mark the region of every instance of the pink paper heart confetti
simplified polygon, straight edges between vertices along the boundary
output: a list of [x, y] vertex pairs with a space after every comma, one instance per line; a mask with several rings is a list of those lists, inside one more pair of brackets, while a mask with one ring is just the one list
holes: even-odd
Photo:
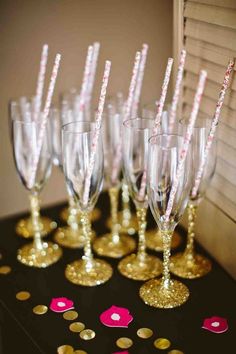
[[118, 307], [114, 305], [113, 304], [110, 308], [103, 312], [100, 316], [100, 320], [105, 326], [112, 327], [120, 327], [127, 328], [129, 324], [133, 319], [133, 316], [132, 316], [127, 308]]
[[59, 297], [61, 298], [52, 298], [50, 305], [50, 309], [54, 312], [59, 312], [57, 313], [64, 312], [70, 310], [74, 308], [74, 304], [73, 301], [68, 299], [69, 298], [63, 297]]
[[203, 328], [210, 331], [214, 333], [223, 333], [227, 331], [228, 330], [228, 326], [227, 319], [220, 317], [214, 316], [210, 318], [205, 318], [203, 323], [202, 328]]

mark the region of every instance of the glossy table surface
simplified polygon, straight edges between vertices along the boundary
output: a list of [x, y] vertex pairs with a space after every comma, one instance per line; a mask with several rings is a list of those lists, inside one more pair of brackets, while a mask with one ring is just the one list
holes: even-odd
[[[141, 283], [130, 280], [121, 276], [116, 268], [118, 260], [107, 260], [112, 264], [114, 271], [113, 277], [106, 284], [91, 288], [86, 288], [74, 285], [66, 280], [64, 274], [66, 264], [82, 256], [82, 251], [65, 249], [63, 256], [58, 263], [46, 269], [33, 269], [20, 264], [16, 259], [16, 252], [19, 247], [27, 242], [16, 235], [15, 230], [16, 223], [20, 216], [0, 220], [0, 252], [2, 256], [0, 266], [9, 265], [13, 270], [7, 275], [0, 275], [0, 354], [18, 353], [31, 354], [45, 353], [50, 354], [57, 353], [57, 349], [60, 345], [67, 344], [91, 354], [109, 354], [123, 351], [116, 346], [116, 340], [120, 337], [130, 337], [133, 341], [133, 346], [128, 349], [129, 354], [164, 353], [176, 348], [186, 354], [225, 354], [236, 352], [236, 282], [213, 260], [213, 270], [206, 277], [196, 280], [184, 280], [190, 291], [190, 297], [187, 303], [177, 309], [161, 310], [146, 306], [140, 299], [138, 294]], [[85, 341], [80, 338], [78, 333], [72, 333], [69, 329], [70, 322], [65, 320], [61, 314], [55, 313], [50, 310], [44, 315], [39, 316], [32, 313], [32, 308], [38, 304], [49, 305], [53, 297], [66, 297], [74, 301], [75, 309], [79, 315], [77, 321], [83, 322], [87, 328], [93, 329], [96, 333], [96, 337], [89, 341]], [[128, 328], [112, 328], [106, 327], [100, 323], [99, 316], [105, 310], [112, 305], [128, 308], [134, 319]], [[221, 334], [215, 334], [201, 328], [205, 317], [219, 316], [228, 319], [229, 330]], [[102, 218], [93, 225], [98, 236], [106, 232], [105, 221], [109, 213], [109, 202], [106, 194], [102, 194], [99, 199], [98, 206], [102, 211]], [[153, 341], [161, 336], [172, 341], [169, 350], [161, 350], [154, 348]], [[42, 211], [42, 214], [49, 216], [62, 225], [59, 216], [62, 204]], [[147, 327], [153, 330], [153, 336], [148, 339], [140, 339], [135, 332], [142, 327]], [[31, 292], [31, 298], [23, 302], [16, 300], [16, 293], [22, 290]], [[206, 254], [198, 245], [197, 249]], [[150, 216], [149, 227], [153, 223]], [[47, 239], [53, 239], [51, 234]]]

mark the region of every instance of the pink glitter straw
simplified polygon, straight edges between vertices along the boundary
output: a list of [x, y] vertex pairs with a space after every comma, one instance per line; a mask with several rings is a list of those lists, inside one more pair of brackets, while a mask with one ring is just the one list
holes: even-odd
[[215, 133], [219, 120], [222, 107], [226, 91], [229, 85], [229, 83], [230, 75], [233, 70], [234, 65], [234, 61], [230, 60], [228, 64], [227, 70], [226, 70], [222, 86], [219, 94], [219, 98], [218, 100], [213, 118], [208, 136], [204, 152], [204, 155], [202, 160], [196, 177], [194, 186], [192, 190], [191, 196], [194, 198], [196, 197], [204, 170], [207, 161], [208, 155], [212, 145]]
[[35, 103], [34, 112], [33, 117], [34, 121], [37, 121], [41, 109], [42, 99], [44, 84], [46, 69], [48, 54], [48, 45], [46, 44], [44, 45], [43, 45], [40, 63], [40, 67], [38, 75], [37, 86], [36, 90]]
[[[134, 92], [137, 81], [138, 72], [140, 64], [141, 57], [141, 53], [140, 52], [136, 52], [132, 75], [131, 82], [130, 82], [128, 98], [125, 105], [125, 110], [123, 120], [123, 122], [129, 119], [131, 114], [132, 105], [134, 97]], [[120, 141], [118, 145], [117, 143], [116, 153], [114, 159], [114, 163], [113, 163], [111, 179], [113, 182], [116, 181], [119, 170], [119, 165], [121, 160], [122, 150], [122, 140], [120, 137]]]
[[135, 89], [133, 102], [132, 107], [131, 116], [132, 118], [136, 118], [138, 110], [141, 92], [144, 74], [147, 56], [148, 50], [148, 46], [147, 44], [143, 44], [143, 46], [141, 54], [141, 59], [138, 74], [137, 79], [137, 83]]
[[207, 74], [206, 70], [201, 70], [199, 80], [194, 100], [193, 107], [191, 113], [189, 122], [186, 133], [184, 137], [183, 145], [180, 154], [180, 158], [177, 169], [176, 174], [171, 190], [167, 207], [165, 217], [165, 221], [168, 222], [173, 207], [174, 201], [178, 186], [181, 175], [183, 171], [184, 165], [188, 151], [189, 146], [193, 132], [193, 130], [199, 109], [200, 104], [205, 85]]
[[61, 54], [57, 54], [55, 58], [54, 64], [52, 72], [46, 100], [43, 113], [42, 121], [40, 125], [39, 134], [38, 133], [37, 151], [33, 159], [32, 168], [32, 172], [29, 184], [31, 188], [33, 187], [35, 182], [37, 169], [38, 165], [44, 137], [47, 121], [48, 116], [54, 90], [58, 72], [59, 67], [61, 58]]
[[88, 171], [86, 176], [85, 183], [83, 198], [83, 202], [86, 206], [87, 205], [89, 196], [89, 192], [91, 181], [92, 174], [95, 161], [95, 157], [97, 148], [98, 141], [101, 130], [102, 115], [103, 113], [107, 87], [110, 73], [111, 63], [110, 61], [106, 61], [102, 84], [99, 101], [97, 113], [96, 115], [94, 135], [93, 134], [92, 143], [91, 154], [90, 158]]
[[91, 64], [91, 74], [88, 81], [87, 91], [86, 98], [86, 103], [88, 104], [91, 102], [93, 89], [95, 80], [96, 71], [98, 59], [99, 52], [100, 48], [100, 44], [99, 42], [95, 42], [93, 45], [93, 52]]
[[162, 86], [160, 99], [157, 104], [157, 112], [153, 129], [152, 135], [156, 135], [158, 132], [158, 128], [161, 122], [161, 118], [163, 110], [167, 92], [171, 72], [173, 63], [173, 58], [168, 58], [168, 61], [165, 74], [164, 80]]
[[175, 121], [177, 106], [180, 94], [180, 90], [183, 77], [184, 68], [186, 55], [186, 50], [183, 49], [181, 52], [179, 65], [177, 75], [175, 88], [171, 106], [169, 116], [169, 132], [171, 133], [173, 130]]
[[89, 46], [88, 49], [87, 54], [84, 71], [81, 89], [80, 93], [79, 106], [78, 110], [79, 116], [77, 120], [83, 120], [83, 116], [85, 105], [88, 87], [89, 79], [90, 79], [92, 62], [93, 50], [94, 52], [93, 46]]

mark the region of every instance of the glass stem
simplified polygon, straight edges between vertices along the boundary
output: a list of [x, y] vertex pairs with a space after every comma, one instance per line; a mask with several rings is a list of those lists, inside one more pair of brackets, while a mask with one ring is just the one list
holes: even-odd
[[137, 256], [140, 261], [144, 260], [146, 253], [145, 251], [146, 247], [145, 233], [147, 224], [146, 219], [147, 209], [144, 207], [138, 207], [137, 210], [137, 215], [139, 230], [139, 236], [138, 251]]
[[122, 215], [122, 222], [124, 226], [128, 226], [131, 218], [131, 214], [129, 202], [129, 196], [128, 185], [126, 184], [124, 180], [122, 182], [122, 210], [123, 208]]
[[118, 243], [120, 240], [119, 232], [118, 215], [118, 204], [119, 188], [117, 187], [113, 187], [109, 189], [109, 194], [111, 206], [112, 227], [111, 233], [112, 241], [114, 243]]
[[70, 228], [74, 231], [78, 231], [79, 226], [78, 225], [78, 208], [76, 207], [76, 203], [74, 201], [73, 197], [69, 196], [69, 214], [67, 222]]
[[185, 251], [185, 256], [187, 256], [191, 261], [194, 257], [194, 244], [195, 230], [196, 214], [197, 210], [197, 206], [192, 204], [193, 203], [189, 203], [188, 208], [188, 228], [187, 243]]
[[163, 269], [162, 286], [166, 289], [168, 289], [170, 282], [170, 274], [169, 267], [170, 259], [171, 241], [173, 231], [165, 230], [161, 230], [161, 232], [163, 243]]
[[86, 211], [82, 211], [81, 214], [81, 220], [83, 231], [83, 233], [85, 238], [84, 255], [82, 258], [85, 262], [86, 267], [87, 271], [90, 271], [92, 269], [93, 265], [93, 257], [91, 245], [91, 233], [92, 235], [91, 225], [89, 217], [89, 213]]
[[31, 214], [32, 224], [34, 232], [34, 242], [36, 249], [41, 250], [43, 249], [43, 244], [41, 238], [41, 234], [40, 215], [40, 210], [38, 193], [36, 192], [34, 192], [30, 194], [30, 198]]

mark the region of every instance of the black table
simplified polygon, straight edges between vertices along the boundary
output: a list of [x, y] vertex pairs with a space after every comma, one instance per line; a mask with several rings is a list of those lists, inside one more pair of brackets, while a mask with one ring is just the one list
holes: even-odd
[[[130, 337], [134, 343], [128, 351], [135, 354], [158, 353], [167, 353], [172, 349], [180, 349], [186, 354], [236, 353], [236, 285], [233, 279], [213, 260], [213, 271], [202, 279], [183, 282], [189, 287], [191, 295], [187, 303], [177, 309], [159, 310], [146, 306], [139, 297], [138, 293], [141, 283], [129, 280], [121, 276], [116, 269], [117, 260], [108, 260], [114, 266], [114, 274], [111, 280], [105, 284], [94, 288], [85, 288], [73, 285], [64, 278], [65, 265], [77, 258], [81, 257], [82, 251], [65, 249], [63, 257], [59, 262], [46, 269], [34, 269], [20, 264], [16, 259], [16, 250], [27, 241], [15, 235], [15, 226], [19, 216], [4, 219], [0, 223], [0, 251], [3, 257], [0, 261], [0, 265], [9, 265], [13, 268], [9, 275], [0, 275], [0, 354], [26, 353], [33, 354], [43, 353], [52, 354], [57, 352], [57, 347], [64, 344], [72, 345], [76, 349], [82, 349], [91, 354], [108, 354], [121, 351], [114, 342], [120, 337]], [[89, 341], [84, 341], [80, 338], [78, 333], [72, 333], [69, 329], [70, 322], [65, 320], [62, 315], [49, 310], [45, 315], [40, 316], [33, 313], [32, 308], [39, 304], [49, 305], [52, 298], [63, 296], [72, 299], [79, 314], [78, 321], [85, 323], [87, 328], [93, 329], [96, 333], [96, 337]], [[107, 328], [99, 322], [99, 315], [113, 304], [119, 306], [128, 308], [135, 318], [128, 328]], [[221, 334], [215, 334], [201, 328], [204, 318], [215, 315], [227, 318], [229, 325], [229, 330]], [[103, 210], [102, 217], [94, 226], [99, 236], [107, 231], [104, 221], [109, 211], [109, 204], [107, 194], [102, 194], [97, 205]], [[154, 340], [159, 337], [168, 338], [172, 344], [168, 350], [158, 350], [153, 345]], [[59, 213], [63, 205], [42, 210], [42, 214], [50, 216], [60, 224]], [[141, 327], [150, 327], [154, 332], [153, 336], [145, 340], [138, 337], [136, 331]], [[31, 292], [31, 298], [23, 303], [15, 299], [15, 294], [23, 289]], [[198, 250], [205, 253], [198, 245]]]

